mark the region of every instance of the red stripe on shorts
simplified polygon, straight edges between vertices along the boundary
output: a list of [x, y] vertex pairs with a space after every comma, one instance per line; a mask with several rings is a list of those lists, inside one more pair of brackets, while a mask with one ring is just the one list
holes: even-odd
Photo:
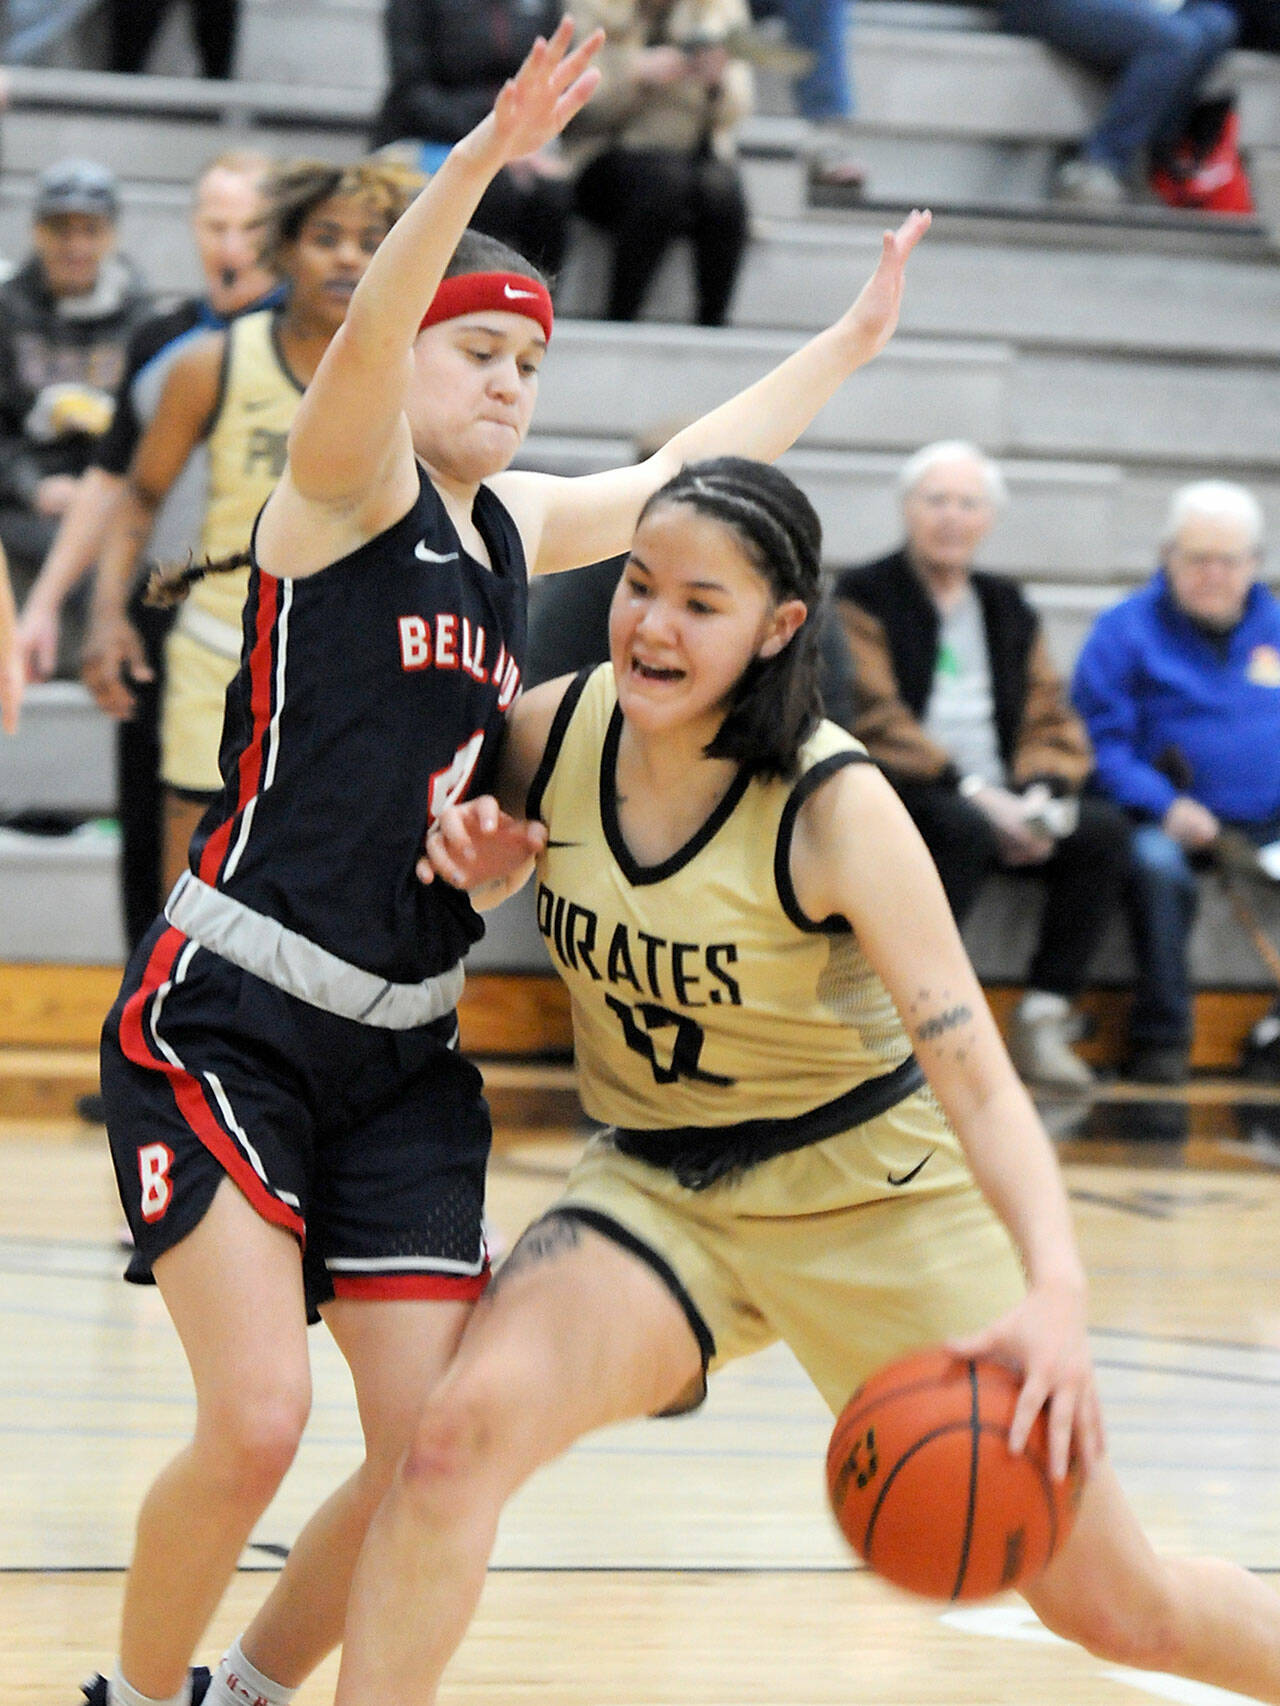
[[215, 884], [229, 845], [236, 821], [257, 792], [261, 780], [264, 750], [271, 717], [271, 688], [275, 653], [274, 634], [279, 605], [279, 581], [274, 577], [259, 573], [254, 645], [249, 658], [251, 697], [252, 732], [240, 755], [238, 770], [239, 781], [237, 802], [234, 812], [208, 837], [200, 857], [198, 875], [208, 884]]
[[336, 1273], [330, 1275], [336, 1297], [364, 1300], [386, 1300], [409, 1299], [473, 1301], [480, 1296], [488, 1284], [492, 1274], [487, 1267], [483, 1273], [475, 1276], [459, 1276], [425, 1272], [351, 1275]]
[[176, 957], [189, 939], [172, 926], [163, 933], [150, 956], [140, 986], [128, 1000], [122, 1012], [119, 1034], [121, 1049], [127, 1059], [144, 1069], [161, 1072], [168, 1078], [179, 1112], [196, 1137], [215, 1157], [261, 1217], [305, 1239], [305, 1224], [299, 1214], [273, 1195], [245, 1156], [214, 1116], [200, 1081], [183, 1067], [175, 1065], [151, 1046], [144, 1025], [144, 1012], [162, 985], [169, 980]]

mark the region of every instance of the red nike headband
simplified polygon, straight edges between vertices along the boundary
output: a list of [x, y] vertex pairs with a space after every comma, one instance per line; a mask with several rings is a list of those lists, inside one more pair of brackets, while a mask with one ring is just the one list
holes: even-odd
[[484, 310], [518, 313], [537, 322], [549, 343], [554, 319], [551, 297], [545, 285], [530, 276], [508, 272], [476, 272], [453, 275], [442, 280], [430, 305], [420, 324], [419, 331], [441, 321]]

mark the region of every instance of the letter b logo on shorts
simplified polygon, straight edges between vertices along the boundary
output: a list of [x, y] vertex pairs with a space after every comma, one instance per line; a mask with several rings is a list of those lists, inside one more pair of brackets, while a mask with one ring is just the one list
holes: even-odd
[[141, 1212], [143, 1220], [149, 1223], [163, 1218], [172, 1200], [173, 1190], [169, 1175], [175, 1156], [167, 1144], [157, 1142], [141, 1146], [137, 1152], [141, 1189]]

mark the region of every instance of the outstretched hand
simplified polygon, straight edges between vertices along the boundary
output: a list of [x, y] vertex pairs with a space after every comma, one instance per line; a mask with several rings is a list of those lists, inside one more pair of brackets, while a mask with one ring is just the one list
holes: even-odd
[[887, 344], [897, 325], [902, 297], [907, 260], [932, 223], [932, 213], [914, 209], [895, 232], [884, 232], [881, 255], [875, 270], [846, 315], [846, 320], [852, 324], [863, 347], [862, 360], [870, 360]]
[[1034, 1284], [1020, 1303], [982, 1332], [948, 1342], [948, 1348], [962, 1357], [989, 1356], [1022, 1374], [1023, 1383], [1010, 1428], [1010, 1449], [1020, 1453], [1040, 1410], [1047, 1407], [1050, 1474], [1058, 1481], [1065, 1476], [1073, 1456], [1078, 1458], [1086, 1474], [1105, 1450], [1101, 1407], [1085, 1329], [1083, 1297], [1077, 1289], [1066, 1285]]
[[558, 136], [596, 90], [601, 72], [590, 64], [606, 38], [599, 28], [570, 52], [574, 31], [573, 19], [566, 15], [549, 40], [539, 37], [517, 73], [505, 83], [483, 128], [492, 126], [492, 140], [506, 162], [530, 155]]
[[477, 906], [492, 905], [517, 889], [528, 875], [534, 859], [545, 847], [548, 832], [542, 822], [518, 819], [501, 810], [497, 800], [487, 795], [446, 808], [428, 830], [423, 854], [415, 869], [420, 882], [429, 883], [437, 877], [469, 893]]

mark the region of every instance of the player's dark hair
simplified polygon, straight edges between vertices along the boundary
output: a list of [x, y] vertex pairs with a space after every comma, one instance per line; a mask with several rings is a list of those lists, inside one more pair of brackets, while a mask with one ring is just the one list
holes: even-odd
[[469, 226], [462, 234], [444, 272], [445, 278], [472, 273], [508, 272], [530, 276], [550, 289], [551, 281], [519, 251], [501, 240]]
[[800, 749], [823, 714], [818, 679], [817, 611], [821, 600], [821, 522], [804, 492], [772, 465], [738, 457], [719, 457], [687, 465], [648, 499], [640, 518], [659, 505], [682, 504], [717, 520], [732, 530], [777, 602], [800, 598], [809, 615], [787, 644], [772, 657], [754, 659], [734, 686], [727, 715], [706, 750], [707, 756], [731, 759], [747, 767], [752, 775], [786, 778], [796, 773]]

